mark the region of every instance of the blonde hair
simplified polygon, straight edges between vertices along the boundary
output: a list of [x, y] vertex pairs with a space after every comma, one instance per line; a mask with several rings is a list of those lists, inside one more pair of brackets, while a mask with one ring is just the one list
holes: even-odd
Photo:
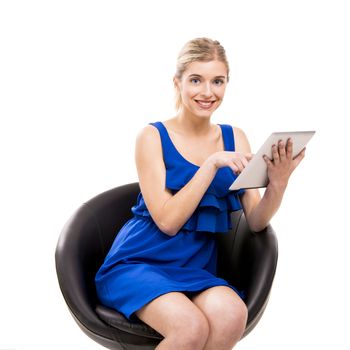
[[[190, 40], [184, 45], [179, 54], [177, 59], [177, 63], [175, 77], [181, 80], [184, 72], [189, 64], [195, 61], [208, 62], [213, 60], [217, 60], [222, 62], [226, 65], [227, 71], [227, 82], [229, 79], [229, 67], [228, 62], [226, 56], [225, 50], [219, 41], [203, 37]], [[177, 87], [176, 89], [175, 96], [175, 108], [177, 112], [181, 108], [182, 102], [181, 95]]]

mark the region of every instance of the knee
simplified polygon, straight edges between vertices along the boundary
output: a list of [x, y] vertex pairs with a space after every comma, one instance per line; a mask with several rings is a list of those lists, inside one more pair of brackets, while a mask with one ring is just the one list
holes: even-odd
[[169, 335], [173, 337], [175, 343], [177, 344], [177, 348], [182, 349], [203, 349], [204, 346], [209, 336], [209, 323], [205, 316], [198, 313], [187, 318], [186, 322], [184, 322], [180, 325], [175, 326], [172, 333]]
[[247, 323], [248, 315], [248, 311], [246, 306], [243, 302], [238, 306], [237, 306], [230, 312], [228, 312], [223, 315], [224, 325], [221, 326], [221, 329], [226, 335], [231, 334], [232, 338], [239, 341], [244, 333]]
[[237, 327], [240, 331], [240, 332], [242, 336], [244, 332], [247, 324], [248, 316], [248, 310], [245, 304], [242, 302], [241, 306], [237, 309], [237, 313], [235, 318]]

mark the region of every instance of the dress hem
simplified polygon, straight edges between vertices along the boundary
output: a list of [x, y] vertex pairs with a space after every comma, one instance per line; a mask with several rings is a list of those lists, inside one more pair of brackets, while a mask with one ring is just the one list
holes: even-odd
[[157, 291], [159, 292], [153, 294], [148, 298], [143, 300], [143, 303], [138, 306], [136, 306], [130, 311], [126, 313], [123, 312], [118, 310], [117, 311], [123, 314], [128, 320], [132, 322], [136, 322], [140, 321], [140, 320], [135, 313], [135, 312], [139, 310], [144, 306], [152, 301], [158, 297], [165, 294], [173, 292], [185, 292], [194, 293], [203, 291], [212, 287], [221, 286], [226, 286], [230, 288], [243, 300], [242, 292], [239, 292], [236, 288], [231, 285], [227, 283], [223, 283], [221, 284], [210, 284], [204, 287], [189, 289], [191, 288], [170, 288], [169, 290]]

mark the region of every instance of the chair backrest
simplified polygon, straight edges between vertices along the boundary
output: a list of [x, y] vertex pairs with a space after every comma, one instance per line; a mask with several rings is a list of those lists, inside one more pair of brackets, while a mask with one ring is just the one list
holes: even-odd
[[140, 189], [138, 183], [131, 183], [102, 193], [91, 199], [78, 208], [66, 224], [63, 229], [58, 242], [55, 255], [57, 275], [62, 293], [70, 310], [77, 321], [85, 326], [105, 332], [105, 325], [97, 316], [94, 310], [97, 300], [94, 281], [95, 274], [102, 263], [118, 231], [132, 215], [131, 208], [135, 203]]

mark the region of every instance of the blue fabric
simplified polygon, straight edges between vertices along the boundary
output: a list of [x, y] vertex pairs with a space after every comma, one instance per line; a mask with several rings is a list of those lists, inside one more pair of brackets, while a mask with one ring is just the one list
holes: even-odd
[[[103, 305], [116, 309], [131, 321], [136, 320], [134, 312], [158, 296], [169, 292], [180, 291], [188, 294], [201, 291], [214, 286], [222, 285], [230, 287], [242, 297], [240, 293], [224, 279], [217, 277], [217, 268], [216, 264], [217, 256], [216, 233], [227, 233], [231, 228], [230, 212], [241, 209], [239, 195], [243, 194], [245, 190], [233, 191], [228, 190], [236, 176], [228, 166], [219, 169], [195, 211], [175, 236], [170, 236], [161, 231], [154, 222], [147, 208], [141, 192], [138, 194], [137, 202], [131, 209], [133, 216], [119, 231], [102, 265], [98, 271], [95, 278], [97, 295]], [[149, 123], [157, 128], [160, 134], [164, 160], [166, 168], [166, 186], [174, 194], [182, 188], [195, 174], [199, 167], [185, 159], [177, 150], [172, 142], [166, 129], [162, 122]], [[221, 128], [226, 152], [235, 150], [232, 126], [225, 124], [218, 124]]]

